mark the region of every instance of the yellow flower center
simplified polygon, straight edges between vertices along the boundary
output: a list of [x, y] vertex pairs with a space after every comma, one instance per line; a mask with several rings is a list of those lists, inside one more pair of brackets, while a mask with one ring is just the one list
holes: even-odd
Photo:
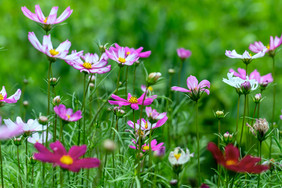
[[129, 102], [134, 104], [138, 103], [137, 97], [130, 97]]
[[154, 89], [150, 86], [149, 85], [148, 90], [152, 92], [153, 90]]
[[139, 136], [139, 132], [141, 137], [142, 136], [144, 135], [144, 132], [142, 131], [136, 130], [138, 131], [136, 131]]
[[70, 119], [70, 115], [67, 115], [67, 118]]
[[143, 146], [142, 149], [147, 151], [148, 150], [150, 149], [149, 146]]
[[129, 50], [127, 53], [126, 51], [126, 55], [130, 55], [130, 54]]
[[235, 161], [233, 160], [227, 160], [226, 163], [227, 166], [234, 165], [238, 162]]
[[269, 44], [265, 47], [268, 49], [270, 49], [270, 45]]
[[48, 17], [46, 17], [43, 22], [46, 23], [47, 23], [47, 21]]
[[35, 140], [36, 143], [40, 142], [38, 141], [40, 140]]
[[87, 69], [91, 69], [92, 68], [91, 63], [85, 62], [83, 63], [83, 67], [85, 67]]
[[118, 60], [120, 63], [125, 63], [126, 62], [125, 58], [119, 57]]
[[253, 54], [249, 53], [250, 57], [252, 57], [252, 55]]
[[0, 92], [0, 100], [3, 100], [4, 98], [2, 94]]
[[181, 153], [177, 153], [179, 154], [174, 154], [174, 156], [177, 160], [181, 157]]
[[145, 127], [146, 130], [148, 127], [148, 122], [146, 122]]
[[69, 165], [73, 164], [73, 158], [72, 160], [71, 156], [67, 155], [63, 155], [60, 159], [60, 162], [64, 164]]
[[49, 50], [50, 54], [53, 56], [58, 55], [60, 53], [54, 49], [50, 49], [52, 50]]

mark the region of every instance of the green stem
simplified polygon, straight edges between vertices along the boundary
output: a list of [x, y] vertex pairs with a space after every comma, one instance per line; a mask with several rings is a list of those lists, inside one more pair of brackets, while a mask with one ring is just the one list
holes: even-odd
[[86, 88], [86, 73], [84, 73], [84, 79], [83, 94], [83, 107], [84, 105], [83, 114], [83, 144], [87, 143], [85, 142], [86, 140], [86, 116], [85, 118], [86, 114], [86, 105], [85, 107], [86, 99], [86, 91], [87, 93]]
[[63, 120], [61, 120], [60, 125], [60, 132], [59, 139], [62, 144], [63, 142]]
[[26, 149], [25, 147], [26, 150], [26, 181], [28, 184], [28, 145], [27, 136], [25, 141]]
[[129, 66], [126, 67], [126, 71], [125, 84], [125, 96], [127, 96], [128, 92], [127, 94], [128, 80], [128, 72]]
[[[112, 159], [113, 173], [113, 179], [115, 179], [115, 169], [116, 171], [115, 166], [115, 153], [113, 150], [112, 155]], [[112, 140], [115, 142], [115, 135], [116, 131], [118, 128], [118, 118], [116, 115], [116, 120], [115, 131], [114, 131]], [[115, 186], [115, 181], [114, 183], [114, 188]]]
[[[166, 126], [167, 130], [168, 146], [170, 146], [171, 139], [170, 136], [170, 129], [172, 117], [172, 113], [170, 107], [170, 102], [168, 99], [166, 105], [166, 110], [168, 114], [168, 122], [167, 120], [168, 125]], [[169, 99], [172, 99], [172, 93], [171, 89], [172, 83], [172, 76], [173, 75], [169, 74], [169, 78], [168, 91]], [[175, 134], [177, 131], [176, 129]], [[176, 138], [175, 140], [177, 140]]]
[[[33, 163], [32, 168], [31, 181], [31, 185], [35, 186], [33, 184], [34, 170], [34, 165]], [[54, 184], [53, 183], [53, 185], [54, 185]], [[21, 185], [21, 187], [22, 187], [22, 186]]]
[[2, 188], [4, 188], [4, 183], [3, 172], [3, 168], [2, 155], [2, 144], [0, 140], [0, 158], [1, 172], [1, 182]]
[[[261, 159], [259, 163], [260, 165], [262, 160], [261, 157], [261, 147], [262, 143], [263, 142], [259, 141], [259, 158]], [[260, 174], [258, 174], [258, 178], [257, 187], [260, 187]]]
[[[273, 64], [272, 68], [273, 84], [273, 102], [272, 115], [272, 119], [271, 130], [273, 130], [273, 128], [275, 117], [275, 106], [276, 90], [275, 75], [275, 60], [274, 56], [272, 56]], [[269, 155], [269, 159], [271, 159], [272, 151], [272, 140], [273, 136], [272, 135], [274, 134], [271, 134], [270, 137], [270, 142]]]
[[238, 134], [238, 129], [239, 119], [239, 115], [240, 101], [240, 96], [242, 95], [238, 94], [238, 99], [237, 108], [237, 112], [236, 125], [236, 138]]
[[60, 169], [60, 187], [63, 188], [64, 182], [64, 178], [63, 175], [64, 177], [63, 169]]
[[220, 148], [220, 136], [219, 138], [220, 132], [220, 119], [218, 119], [218, 148]]
[[21, 187], [24, 187], [22, 185], [21, 172], [20, 164], [19, 153], [19, 147], [17, 144], [17, 153], [18, 167], [18, 174], [19, 172], [18, 176], [20, 183]]
[[195, 118], [196, 129], [197, 137], [197, 153], [198, 169], [198, 184], [199, 186], [201, 182], [200, 165], [200, 150], [199, 135], [198, 119], [198, 101], [195, 101], [195, 115], [196, 113]]
[[152, 160], [152, 151], [151, 144], [152, 138], [151, 133], [152, 135], [152, 129], [150, 129], [149, 136], [149, 159], [148, 170], [150, 168]]
[[135, 88], [136, 74], [136, 70], [137, 66], [138, 65], [134, 64], [134, 71], [133, 84], [133, 96], [135, 93]]
[[245, 96], [244, 107], [243, 119], [242, 124], [241, 133], [239, 145], [241, 146], [243, 133], [244, 129], [246, 111], [247, 101], [247, 94], [243, 95]]
[[232, 180], [231, 187], [229, 188], [233, 188], [235, 177], [235, 175]]

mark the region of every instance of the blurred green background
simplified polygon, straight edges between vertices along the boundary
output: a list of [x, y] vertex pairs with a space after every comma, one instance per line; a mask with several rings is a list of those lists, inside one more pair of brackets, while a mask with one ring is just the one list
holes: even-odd
[[[245, 65], [239, 60], [229, 59], [224, 54], [226, 50], [236, 49], [239, 54], [248, 49], [249, 44], [260, 40], [266, 45], [269, 41], [269, 36], [281, 35], [282, 18], [281, 14], [282, 0], [251, 0], [241, 1], [235, 0], [223, 1], [201, 0], [190, 1], [184, 0], [164, 0], [160, 1], [144, 0], [132, 1], [118, 0], [50, 1], [10, 1], [0, 0], [0, 47], [4, 47], [0, 52], [1, 69], [0, 67], [1, 84], [6, 86], [9, 95], [15, 92], [17, 88], [23, 88], [23, 79], [29, 80], [24, 99], [29, 101], [28, 117], [32, 117], [32, 110], [37, 116], [39, 112], [46, 113], [46, 82], [48, 62], [44, 54], [37, 51], [30, 43], [27, 38], [28, 31], [34, 31], [41, 42], [44, 31], [34, 22], [25, 17], [21, 11], [21, 7], [26, 6], [34, 13], [34, 4], [39, 4], [47, 16], [52, 6], [59, 6], [58, 15], [69, 5], [74, 10], [72, 15], [62, 24], [57, 26], [51, 33], [54, 46], [67, 39], [72, 42], [71, 50], [83, 50], [87, 52], [97, 52], [97, 42], [112, 44], [116, 42], [122, 46], [127, 46], [136, 48], [143, 46], [145, 50], [152, 50], [150, 58], [143, 60], [148, 72], [157, 71], [163, 73], [164, 79], [154, 92], [159, 95], [166, 95], [168, 76], [167, 69], [174, 68], [178, 73], [179, 61], [176, 52], [176, 48], [183, 47], [192, 50], [192, 56], [184, 63], [181, 86], [185, 86], [186, 78], [191, 74], [196, 76], [199, 80], [208, 79], [211, 83], [211, 95], [203, 97], [200, 107], [201, 134], [217, 140], [213, 134], [217, 129], [216, 122], [212, 112], [222, 110], [229, 113], [222, 124], [223, 130], [235, 130], [234, 125], [236, 114], [237, 95], [233, 88], [221, 82], [230, 68], [236, 69]], [[54, 75], [61, 78], [57, 88], [59, 95], [65, 95], [64, 99], [70, 101], [72, 93], [76, 92], [81, 97], [83, 82], [83, 75], [59, 59], [53, 67]], [[276, 57], [276, 67], [278, 88], [276, 110], [276, 119], [279, 120], [280, 111], [282, 106], [281, 101], [281, 88], [282, 78], [280, 73], [282, 66], [282, 56], [279, 52]], [[272, 62], [268, 56], [255, 60], [249, 65], [249, 71], [256, 69], [263, 75], [271, 72]], [[261, 107], [261, 115], [269, 120], [271, 116], [272, 92], [272, 85], [265, 92], [265, 98]], [[101, 87], [110, 93], [115, 86], [115, 81], [117, 74], [116, 68]], [[143, 68], [139, 68], [137, 74], [138, 85], [144, 84]], [[183, 110], [194, 110], [191, 104], [184, 106], [178, 115], [179, 119], [185, 119]], [[19, 112], [19, 108], [5, 107], [6, 113]], [[180, 131], [192, 125], [193, 121], [189, 119], [189, 125], [182, 124]], [[173, 76], [173, 85], [177, 84], [177, 73]], [[253, 105], [251, 102], [250, 110], [252, 113]], [[114, 68], [115, 62], [110, 62]], [[130, 68], [130, 73], [134, 70]]]

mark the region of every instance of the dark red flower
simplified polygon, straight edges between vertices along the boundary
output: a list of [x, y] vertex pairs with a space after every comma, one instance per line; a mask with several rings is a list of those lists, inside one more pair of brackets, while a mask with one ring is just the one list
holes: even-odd
[[75, 172], [79, 172], [81, 168], [94, 168], [99, 167], [100, 163], [100, 160], [96, 158], [79, 158], [82, 156], [86, 153], [87, 147], [86, 145], [78, 146], [72, 146], [68, 152], [66, 150], [59, 140], [55, 142], [50, 144], [50, 148], [54, 151], [53, 152], [49, 151], [45, 146], [39, 143], [36, 143], [35, 146], [39, 153], [35, 153], [34, 156], [35, 159], [40, 161], [49, 163], [53, 163], [53, 166], [59, 166], [64, 169]]
[[253, 173], [258, 174], [264, 171], [268, 170], [269, 167], [266, 165], [261, 165], [257, 164], [261, 159], [257, 157], [253, 157], [249, 155], [246, 156], [240, 160], [239, 161], [240, 154], [238, 148], [237, 148], [231, 144], [227, 145], [225, 148], [225, 154], [224, 154], [218, 149], [217, 145], [211, 142], [208, 145], [207, 149], [212, 153], [218, 164], [222, 165], [223, 166], [227, 169], [235, 172], [244, 173]]

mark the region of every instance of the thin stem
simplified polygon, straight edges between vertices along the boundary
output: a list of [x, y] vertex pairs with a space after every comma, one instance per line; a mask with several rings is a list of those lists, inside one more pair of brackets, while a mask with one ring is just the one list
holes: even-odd
[[135, 93], [135, 88], [136, 74], [136, 70], [137, 66], [138, 65], [134, 64], [134, 69], [133, 82], [133, 96]]
[[21, 187], [24, 187], [22, 185], [21, 172], [20, 173], [21, 170], [20, 165], [19, 152], [19, 147], [17, 144], [17, 153], [18, 167], [18, 174], [19, 172], [18, 176], [20, 183]]
[[[167, 100], [166, 107], [166, 111], [167, 111], [169, 115], [168, 116], [168, 125], [166, 126], [167, 130], [168, 146], [170, 146], [170, 140], [171, 142], [170, 134], [170, 130], [169, 130], [171, 125], [172, 115], [170, 107], [170, 102], [171, 101]], [[172, 76], [173, 75], [169, 74], [169, 80], [168, 89], [168, 93], [169, 99], [172, 99], [172, 93], [171, 89], [172, 83]], [[177, 127], [179, 126], [176, 126], [176, 129], [175, 134], [177, 131]], [[175, 140], [177, 140], [176, 138]]]
[[62, 144], [63, 142], [63, 120], [61, 120], [60, 125], [60, 132], [59, 139]]
[[231, 187], [229, 188], [233, 188], [235, 177], [235, 175], [232, 180]]
[[[272, 68], [273, 84], [273, 102], [272, 115], [272, 119], [271, 130], [273, 130], [273, 128], [275, 117], [275, 106], [276, 90], [275, 75], [275, 60], [274, 56], [272, 56], [273, 64]], [[271, 159], [272, 151], [272, 140], [273, 136], [272, 135], [274, 134], [271, 134], [270, 137], [270, 142], [269, 155], [269, 159]]]
[[243, 118], [241, 132], [240, 140], [239, 145], [241, 146], [242, 139], [244, 128], [245, 124], [244, 126], [245, 122], [246, 109], [247, 103], [247, 94], [245, 94], [244, 109]]
[[201, 181], [200, 166], [200, 150], [199, 135], [198, 119], [198, 101], [196, 101], [195, 104], [195, 122], [196, 126], [197, 140], [197, 153], [198, 169], [198, 183], [200, 186]]
[[83, 107], [84, 105], [83, 114], [83, 144], [87, 143], [85, 142], [86, 140], [86, 116], [85, 118], [86, 114], [86, 105], [85, 107], [86, 99], [86, 91], [87, 93], [86, 88], [86, 73], [84, 73], [84, 80], [83, 95]]
[[238, 99], [237, 108], [237, 112], [236, 125], [236, 138], [238, 134], [238, 129], [239, 119], [239, 115], [240, 101], [240, 96], [242, 95], [238, 94]]
[[25, 147], [26, 153], [26, 182], [28, 182], [28, 144], [27, 137], [25, 141], [26, 149]]
[[[113, 150], [112, 155], [112, 159], [113, 173], [113, 179], [115, 179], [115, 169], [116, 171], [115, 166], [115, 153]], [[118, 118], [116, 115], [116, 121], [115, 130], [119, 129], [118, 128]], [[113, 138], [114, 143], [115, 141], [115, 135], [116, 131], [114, 131]], [[114, 183], [114, 188], [115, 186], [115, 181]]]
[[[31, 181], [31, 185], [33, 185], [33, 181], [34, 173], [34, 165], [33, 163], [32, 168]], [[53, 185], [54, 187], [54, 184]]]
[[152, 135], [152, 129], [150, 129], [149, 136], [149, 163], [148, 168], [150, 168], [152, 160], [152, 151], [151, 144], [152, 138], [151, 133]]
[[1, 171], [1, 182], [2, 188], [4, 188], [4, 183], [3, 172], [3, 168], [2, 155], [2, 144], [0, 140], [0, 157]]
[[[261, 147], [262, 143], [263, 142], [259, 141], [259, 155], [260, 161], [259, 163], [260, 165], [262, 160], [261, 159]], [[258, 174], [258, 178], [257, 187], [260, 187], [260, 174]]]
[[64, 182], [64, 178], [63, 175], [64, 177], [63, 170], [63, 169], [60, 169], [60, 187], [63, 188]]
[[127, 94], [128, 80], [128, 72], [129, 66], [126, 67], [126, 71], [125, 84], [125, 97]]
[[220, 136], [219, 138], [220, 132], [220, 119], [218, 119], [218, 148], [220, 148]]

